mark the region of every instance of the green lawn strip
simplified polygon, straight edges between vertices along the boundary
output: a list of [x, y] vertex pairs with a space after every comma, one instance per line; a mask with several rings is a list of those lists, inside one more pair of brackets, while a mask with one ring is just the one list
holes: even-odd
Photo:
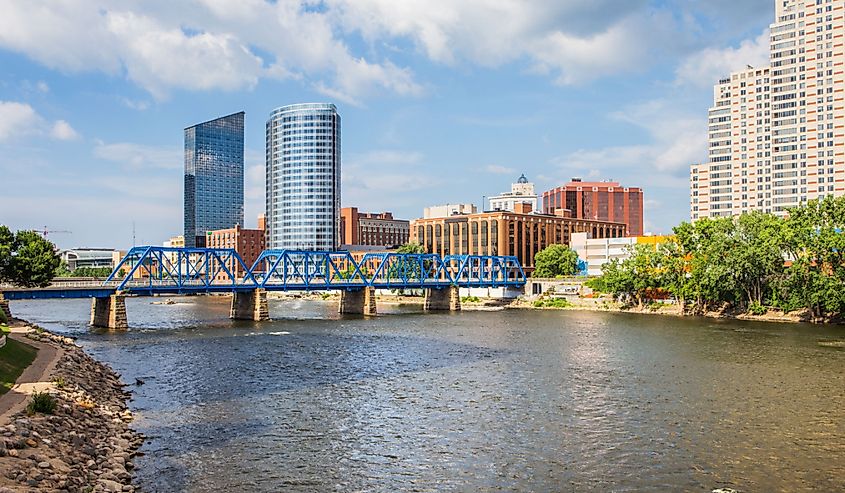
[[37, 349], [26, 344], [21, 343], [10, 338], [7, 338], [6, 345], [0, 349], [0, 396], [9, 391], [23, 371], [30, 365], [35, 358], [37, 353]]

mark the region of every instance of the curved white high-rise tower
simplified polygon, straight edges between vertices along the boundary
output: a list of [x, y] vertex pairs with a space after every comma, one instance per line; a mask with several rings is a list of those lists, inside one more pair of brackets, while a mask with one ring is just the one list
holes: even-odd
[[324, 251], [334, 250], [339, 246], [341, 161], [340, 154], [340, 117], [334, 104], [309, 103], [284, 106], [273, 111], [266, 124], [266, 193], [267, 249], [319, 250]]

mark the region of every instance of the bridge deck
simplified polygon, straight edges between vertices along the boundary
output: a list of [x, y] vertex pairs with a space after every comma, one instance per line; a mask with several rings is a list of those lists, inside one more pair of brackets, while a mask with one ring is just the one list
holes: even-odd
[[2, 289], [3, 297], [7, 300], [57, 299], [90, 298], [102, 298], [107, 297], [115, 293], [115, 289], [106, 287], [76, 288], [50, 288], [30, 289]]

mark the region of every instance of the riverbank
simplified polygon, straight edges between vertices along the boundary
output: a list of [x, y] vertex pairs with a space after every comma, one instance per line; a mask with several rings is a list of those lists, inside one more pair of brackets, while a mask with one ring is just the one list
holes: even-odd
[[[461, 309], [485, 311], [501, 309], [590, 311], [627, 313], [681, 317], [696, 316], [718, 319], [728, 319], [784, 323], [803, 323], [812, 321], [806, 310], [785, 313], [771, 308], [764, 314], [756, 315], [741, 311], [734, 310], [729, 307], [723, 310], [712, 310], [693, 314], [680, 312], [677, 304], [667, 303], [654, 303], [641, 308], [624, 304], [605, 298], [565, 298], [565, 306], [535, 306], [536, 299], [520, 298], [509, 300], [472, 297], [463, 297]], [[277, 292], [269, 294], [271, 299], [286, 300], [295, 299], [337, 302], [339, 295], [333, 292], [320, 293], [298, 292], [294, 293]], [[422, 305], [425, 297], [406, 295], [377, 293], [377, 303], [391, 305]]]
[[669, 303], [656, 303], [639, 307], [624, 304], [607, 299], [599, 298], [566, 298], [567, 306], [534, 306], [534, 300], [516, 299], [506, 305], [506, 308], [514, 309], [592, 311], [627, 313], [681, 317], [697, 316], [718, 319], [730, 319], [765, 322], [788, 323], [801, 323], [812, 322], [810, 315], [804, 310], [785, 313], [778, 310], [769, 309], [766, 313], [758, 315], [736, 310], [727, 306], [722, 310], [710, 310], [693, 314], [681, 312], [677, 304]]
[[[72, 339], [56, 335], [21, 321], [15, 321], [13, 336], [39, 348], [39, 353], [32, 365], [24, 372], [10, 392], [0, 398], [0, 493], [24, 491], [82, 491], [131, 492], [136, 490], [132, 480], [133, 458], [144, 439], [128, 427], [133, 417], [126, 405], [130, 395], [112, 369], [88, 356]], [[54, 397], [57, 405], [53, 414], [29, 414], [25, 408], [32, 392], [46, 392]]]

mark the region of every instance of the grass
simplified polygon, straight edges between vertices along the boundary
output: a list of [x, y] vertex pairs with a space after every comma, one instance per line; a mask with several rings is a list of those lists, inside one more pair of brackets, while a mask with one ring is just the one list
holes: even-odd
[[26, 408], [27, 414], [31, 416], [37, 413], [48, 414], [53, 414], [57, 406], [57, 402], [55, 398], [47, 392], [35, 392], [31, 397], [30, 401]]
[[20, 375], [32, 362], [36, 358], [37, 349], [33, 347], [8, 338], [5, 346], [0, 349], [0, 395], [4, 394], [10, 390]]

